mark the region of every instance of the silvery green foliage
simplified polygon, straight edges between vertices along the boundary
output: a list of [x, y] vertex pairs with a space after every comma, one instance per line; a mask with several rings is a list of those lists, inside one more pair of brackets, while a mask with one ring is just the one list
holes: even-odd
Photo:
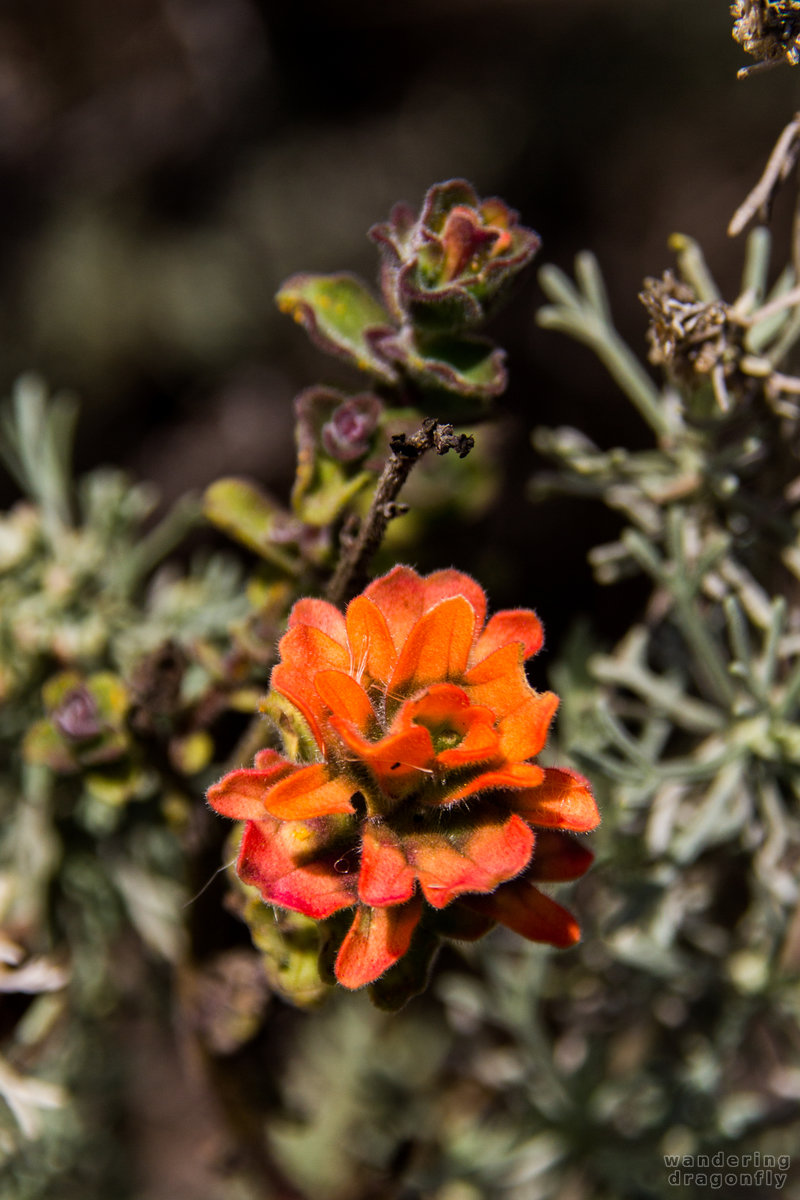
[[0, 742], [4, 764], [0, 787], [0, 989], [7, 1013], [0, 1063], [0, 1163], [5, 1195], [21, 1200], [55, 1194], [78, 1197], [124, 1193], [125, 1164], [112, 1130], [118, 1116], [119, 1068], [112, 1017], [125, 990], [119, 941], [132, 934], [142, 956], [173, 964], [185, 954], [185, 886], [180, 831], [202, 792], [202, 772], [215, 749], [207, 727], [220, 711], [243, 700], [243, 681], [252, 690], [263, 668], [253, 667], [246, 677], [232, 669], [232, 630], [253, 642], [252, 612], [237, 565], [220, 558], [199, 559], [185, 573], [159, 565], [191, 526], [200, 506], [190, 498], [156, 523], [149, 521], [157, 500], [149, 487], [133, 484], [118, 470], [95, 471], [74, 487], [69, 463], [75, 408], [68, 398], [49, 399], [40, 380], [25, 376], [2, 414], [1, 454], [24, 496], [0, 521]]
[[797, 947], [800, 769], [800, 605], [796, 602], [800, 545], [797, 380], [787, 373], [798, 334], [798, 300], [790, 267], [765, 298], [770, 236], [760, 228], [751, 233], [740, 295], [724, 303], [695, 243], [674, 237], [679, 276], [647, 281], [642, 297], [650, 315], [650, 359], [664, 370], [658, 386], [615, 332], [596, 261], [587, 254], [578, 258], [577, 285], [552, 267], [541, 274], [551, 305], [540, 312], [540, 322], [591, 344], [653, 432], [649, 450], [600, 449], [574, 429], [536, 430], [535, 444], [559, 463], [558, 473], [534, 480], [534, 496], [558, 489], [599, 499], [623, 517], [619, 538], [590, 555], [598, 580], [608, 584], [638, 571], [650, 579], [651, 595], [641, 619], [611, 652], [599, 653], [579, 634], [558, 668], [557, 688], [567, 698], [560, 727], [566, 748], [593, 776], [604, 812], [598, 868], [580, 891], [597, 924], [570, 971], [562, 970], [553, 1061], [566, 1095], [566, 1112], [579, 1101], [591, 1155], [563, 1128], [563, 1165], [589, 1179], [588, 1196], [669, 1195], [662, 1154], [792, 1150], [800, 1123], [800, 1090], [788, 1064], [797, 1056], [792, 1032], [800, 1007], [800, 958]]

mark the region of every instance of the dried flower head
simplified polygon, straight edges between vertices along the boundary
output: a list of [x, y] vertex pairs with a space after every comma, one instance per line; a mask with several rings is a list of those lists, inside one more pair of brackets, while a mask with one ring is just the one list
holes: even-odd
[[569, 770], [539, 767], [532, 760], [542, 750], [558, 700], [551, 692], [537, 693], [525, 681], [524, 660], [539, 651], [543, 636], [538, 617], [528, 609], [499, 612], [486, 623], [486, 595], [471, 578], [450, 569], [423, 578], [407, 567], [397, 567], [352, 601], [344, 614], [324, 600], [302, 599], [293, 608], [270, 684], [303, 716], [315, 743], [317, 761], [302, 766], [271, 750], [261, 751], [254, 768], [234, 770], [209, 790], [208, 801], [220, 814], [246, 822], [237, 868], [242, 880], [259, 888], [266, 902], [319, 919], [354, 910], [336, 955], [335, 975], [344, 986], [355, 989], [373, 982], [410, 950], [416, 936], [478, 937], [498, 921], [533, 940], [569, 947], [580, 934], [573, 916], [536, 888], [535, 882], [574, 879], [587, 869], [592, 854], [562, 831], [584, 832], [600, 820], [587, 780]]
[[800, 62], [800, 2], [796, 0], [736, 0], [731, 6], [731, 14], [735, 17], [733, 37], [746, 51], [757, 59], [758, 63], [739, 72], [741, 77], [754, 70], [784, 62], [796, 65]]
[[742, 327], [731, 319], [731, 308], [722, 301], [699, 302], [693, 289], [686, 283], [677, 279], [670, 270], [659, 279], [646, 278], [639, 298], [647, 310], [650, 320], [648, 335], [650, 346], [649, 358], [654, 365], [663, 366], [678, 383], [694, 387], [710, 380], [718, 394], [726, 398], [721, 407], [727, 407], [727, 386], [737, 373], [742, 352]]

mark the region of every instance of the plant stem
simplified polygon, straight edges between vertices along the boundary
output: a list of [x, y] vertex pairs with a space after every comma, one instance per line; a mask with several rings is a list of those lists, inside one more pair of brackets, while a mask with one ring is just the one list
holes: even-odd
[[403, 434], [394, 435], [390, 443], [390, 454], [378, 482], [369, 511], [356, 531], [346, 526], [342, 534], [340, 559], [327, 590], [328, 600], [341, 607], [361, 589], [365, 581], [368, 564], [379, 547], [390, 520], [405, 511], [405, 507], [396, 503], [396, 499], [415, 463], [429, 450], [434, 450], [441, 456], [453, 448], [461, 459], [473, 448], [474, 438], [464, 434], [455, 434], [452, 424], [442, 424], [437, 418], [426, 418], [418, 431], [409, 437]]
[[798, 112], [783, 130], [769, 158], [761, 178], [734, 215], [728, 227], [729, 236], [737, 236], [759, 210], [766, 216], [778, 187], [787, 178], [797, 161], [800, 131], [800, 114]]

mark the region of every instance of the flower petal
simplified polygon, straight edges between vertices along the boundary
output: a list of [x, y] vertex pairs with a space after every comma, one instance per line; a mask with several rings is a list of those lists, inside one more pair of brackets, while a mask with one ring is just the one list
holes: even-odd
[[298, 625], [310, 626], [324, 633], [340, 645], [343, 649], [347, 650], [347, 634], [344, 616], [338, 608], [324, 600], [304, 597], [295, 602], [289, 617], [288, 627], [292, 628]]
[[545, 778], [540, 785], [514, 796], [514, 808], [533, 824], [553, 828], [567, 829], [576, 832], [585, 832], [595, 828], [600, 823], [600, 815], [588, 781], [576, 772], [563, 768], [545, 768]]
[[353, 814], [355, 810], [351, 802], [351, 797], [357, 789], [342, 776], [333, 776], [326, 764], [313, 764], [301, 768], [275, 785], [265, 796], [265, 807], [271, 815], [282, 820], [295, 821], [338, 814]]
[[314, 681], [317, 693], [332, 713], [355, 725], [359, 730], [365, 733], [371, 732], [375, 723], [375, 714], [369, 697], [359, 683], [344, 671], [321, 671], [315, 676]]
[[398, 837], [383, 824], [366, 824], [362, 839], [361, 866], [358, 887], [359, 898], [364, 904], [384, 907], [404, 903], [413, 896], [415, 889], [416, 873], [407, 860]]
[[388, 688], [389, 698], [436, 683], [460, 680], [466, 669], [475, 629], [475, 613], [470, 603], [461, 595], [441, 602], [421, 617], [410, 633], [400, 654]]
[[508, 710], [509, 705], [516, 706], [521, 690], [531, 692], [524, 675], [521, 651], [518, 643], [512, 642], [499, 648], [484, 659], [470, 667], [463, 681], [463, 685], [473, 703], [484, 705], [500, 716]]
[[570, 881], [578, 878], [588, 870], [594, 858], [592, 851], [574, 838], [562, 833], [542, 830], [536, 833], [534, 857], [528, 874], [529, 878], [539, 881], [558, 882]]
[[434, 572], [423, 579], [424, 591], [424, 607], [427, 611], [442, 600], [459, 595], [464, 597], [471, 605], [475, 613], [475, 630], [482, 630], [486, 617], [486, 595], [478, 583], [468, 575], [453, 569], [445, 569]]
[[432, 740], [427, 729], [419, 727], [388, 736], [377, 742], [371, 742], [361, 736], [355, 727], [337, 717], [332, 717], [330, 723], [344, 743], [360, 761], [369, 767], [378, 779], [382, 791], [389, 797], [395, 799], [408, 794], [411, 789], [420, 783], [421, 777], [432, 773], [434, 756]]
[[488, 892], [518, 874], [529, 862], [534, 843], [534, 835], [529, 826], [515, 814], [507, 817], [492, 814], [481, 819], [466, 818], [457, 825], [449, 824], [446, 832], [410, 833], [403, 837], [403, 850], [408, 860], [413, 866], [426, 900], [435, 908], [443, 908], [462, 893]]
[[318, 671], [331, 669], [347, 671], [349, 664], [349, 653], [325, 633], [313, 627], [301, 624], [291, 627], [279, 643], [280, 662], [273, 668], [270, 681], [271, 687], [291, 702], [301, 713], [308, 723], [319, 745], [323, 745], [322, 727], [325, 715], [324, 708], [314, 686], [314, 677]]
[[237, 820], [256, 820], [264, 817], [267, 811], [266, 802], [268, 792], [278, 781], [297, 770], [295, 765], [287, 762], [273, 751], [262, 751], [257, 759], [258, 764], [265, 761], [262, 756], [274, 754], [276, 761], [260, 769], [245, 768], [231, 771], [207, 791], [208, 804], [222, 815]]
[[499, 737], [491, 724], [476, 721], [468, 730], [458, 746], [446, 749], [437, 753], [437, 763], [445, 767], [454, 768], [485, 763], [497, 757], [499, 749]]
[[[501, 767], [485, 771], [449, 791], [439, 803], [451, 803], [479, 792], [502, 789], [525, 789], [537, 786], [544, 778], [544, 770], [536, 765], [528, 763], [509, 763]], [[515, 797], [510, 797], [510, 806], [515, 808]]]
[[268, 819], [248, 823], [241, 843], [237, 871], [242, 880], [259, 888], [264, 900], [320, 920], [356, 903], [356, 871], [343, 872], [335, 868], [342, 858], [336, 850], [325, 855], [326, 830], [323, 822], [285, 822]]
[[401, 565], [394, 568], [385, 575], [369, 584], [363, 594], [376, 604], [382, 613], [386, 621], [396, 648], [401, 649], [409, 633], [424, 611], [424, 584], [420, 576], [411, 568]]
[[535, 613], [530, 610], [518, 609], [501, 611], [491, 618], [479, 638], [472, 657], [474, 662], [480, 662], [496, 650], [510, 643], [522, 643], [524, 660], [536, 654], [543, 645], [544, 637], [542, 625]]
[[348, 670], [349, 666], [349, 656], [346, 648], [323, 631], [304, 624], [298, 624], [292, 626], [280, 640], [279, 649], [281, 661], [299, 671], [312, 674], [319, 670], [328, 669]]
[[350, 929], [344, 939], [336, 959], [335, 972], [339, 983], [350, 989], [358, 989], [376, 980], [394, 963], [406, 953], [422, 913], [422, 904], [420, 898], [415, 898], [406, 904], [383, 908], [359, 906]]
[[506, 713], [498, 722], [500, 746], [503, 753], [513, 760], [528, 759], [540, 753], [546, 743], [551, 723], [559, 704], [559, 698], [552, 692], [537, 693], [530, 691], [521, 700], [519, 706]]
[[263, 770], [267, 770], [282, 763], [286, 765], [286, 759], [276, 750], [270, 748], [266, 748], [256, 752], [254, 759], [254, 765], [256, 769]]
[[392, 674], [397, 658], [397, 651], [384, 615], [374, 602], [363, 595], [354, 599], [347, 608], [346, 625], [351, 657], [351, 671], [359, 681], [365, 670], [369, 677], [385, 686]]
[[549, 725], [558, 706], [558, 698], [551, 692], [537, 693], [527, 684], [522, 665], [522, 651], [519, 643], [513, 642], [496, 650], [485, 659], [471, 667], [464, 678], [463, 685], [473, 703], [487, 706], [497, 715], [501, 749], [511, 760], [523, 760], [537, 755], [545, 744]]
[[449, 682], [431, 686], [419, 698], [404, 703], [393, 722], [393, 729], [407, 729], [419, 724], [430, 731], [435, 745], [439, 734], [445, 730], [460, 737], [457, 745], [438, 751], [436, 761], [442, 767], [455, 767], [486, 762], [496, 754], [499, 743], [494, 727], [494, 714], [487, 708], [471, 705], [468, 697], [464, 690]]
[[[447, 724], [461, 717], [470, 707], [470, 698], [464, 690], [451, 683], [439, 683], [430, 687], [419, 697], [406, 703], [398, 715], [397, 722], [407, 728], [412, 723], [421, 723], [428, 727]], [[492, 716], [490, 710], [484, 709], [487, 719]]]
[[493, 895], [468, 897], [462, 901], [476, 911], [501, 923], [529, 940], [548, 943], [560, 948], [567, 948], [580, 940], [580, 929], [572, 914], [533, 886], [525, 877], [498, 889]]

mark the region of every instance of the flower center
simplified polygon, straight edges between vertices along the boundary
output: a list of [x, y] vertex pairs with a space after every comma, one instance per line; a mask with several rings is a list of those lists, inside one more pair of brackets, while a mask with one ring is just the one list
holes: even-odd
[[444, 721], [437, 721], [417, 715], [413, 723], [427, 728], [430, 733], [435, 753], [438, 754], [445, 750], [459, 746], [463, 740], [466, 730], [460, 723], [452, 720]]

